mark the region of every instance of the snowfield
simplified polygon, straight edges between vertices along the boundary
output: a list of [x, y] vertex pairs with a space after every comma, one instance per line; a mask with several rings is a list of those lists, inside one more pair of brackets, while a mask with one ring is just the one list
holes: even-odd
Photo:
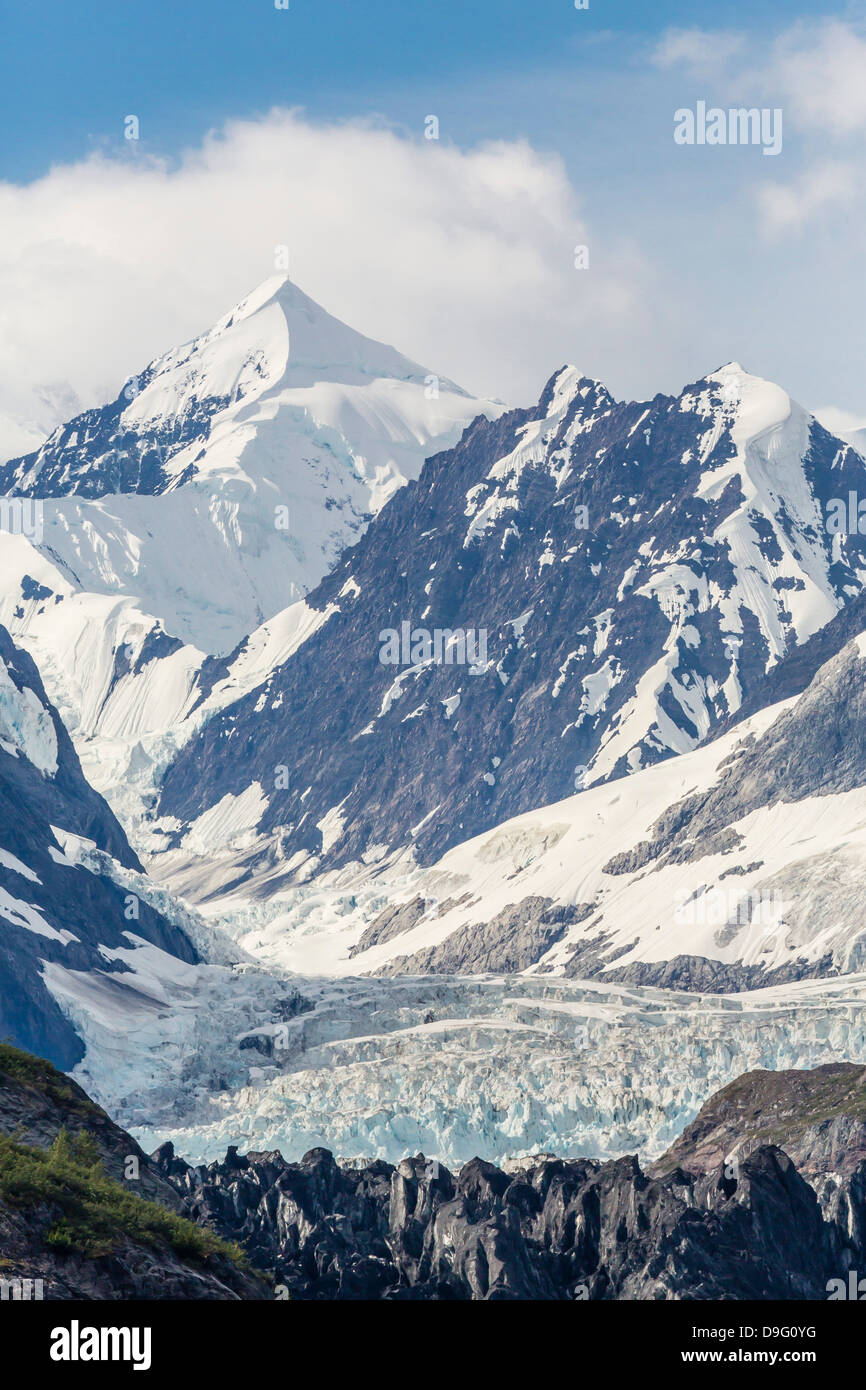
[[[602, 939], [604, 958], [619, 969], [634, 962], [663, 962], [684, 954], [775, 969], [796, 958], [816, 962], [830, 952], [842, 970], [858, 969], [866, 959], [866, 925], [859, 916], [860, 865], [866, 844], [866, 787], [761, 809], [735, 825], [743, 843], [697, 860], [615, 874], [605, 871], [611, 860], [648, 840], [657, 818], [683, 798], [711, 789], [737, 749], [769, 728], [796, 700], [764, 709], [725, 736], [689, 753], [510, 820], [448, 852], [434, 866], [420, 868], [409, 851], [383, 855], [378, 862], [320, 875], [307, 884], [268, 894], [261, 881], [253, 898], [242, 888], [201, 905], [209, 919], [268, 969], [335, 976], [398, 969], [415, 975], [435, 967], [421, 961], [460, 932], [475, 931], [482, 941], [489, 925], [509, 908], [535, 898], [565, 907], [593, 909], [527, 968], [530, 973], [561, 975], [577, 948]], [[384, 908], [400, 910], [420, 901], [417, 920], [372, 945], [363, 939]]]

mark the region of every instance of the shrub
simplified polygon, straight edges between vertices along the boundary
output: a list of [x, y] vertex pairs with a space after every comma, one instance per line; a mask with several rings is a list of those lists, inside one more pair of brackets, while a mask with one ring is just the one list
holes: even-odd
[[226, 1257], [245, 1270], [250, 1267], [238, 1245], [222, 1241], [214, 1233], [128, 1191], [104, 1174], [94, 1137], [82, 1132], [72, 1137], [62, 1129], [50, 1149], [42, 1150], [0, 1135], [0, 1200], [18, 1210], [46, 1206], [54, 1219], [44, 1239], [55, 1249], [92, 1258], [110, 1254], [122, 1237], [156, 1248], [169, 1248], [177, 1254], [203, 1263], [212, 1257]]
[[81, 1114], [100, 1114], [99, 1108], [79, 1091], [69, 1079], [46, 1060], [20, 1050], [6, 1043], [0, 1043], [0, 1078], [5, 1076], [18, 1083], [41, 1091], [55, 1101]]

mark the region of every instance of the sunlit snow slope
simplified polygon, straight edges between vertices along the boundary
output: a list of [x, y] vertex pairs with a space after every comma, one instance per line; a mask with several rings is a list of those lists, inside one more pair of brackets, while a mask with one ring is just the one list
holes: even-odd
[[417, 475], [425, 456], [456, 440], [468, 422], [484, 408], [496, 413], [502, 408], [476, 399], [394, 351], [357, 333], [325, 312], [287, 279], [268, 281], [202, 337], [155, 360], [107, 406], [88, 411], [55, 430], [38, 452], [8, 463], [0, 471], [0, 492], [46, 499], [43, 552], [81, 590], [133, 598], [174, 636], [213, 652], [229, 652], [246, 633], [314, 586], [403, 481]]

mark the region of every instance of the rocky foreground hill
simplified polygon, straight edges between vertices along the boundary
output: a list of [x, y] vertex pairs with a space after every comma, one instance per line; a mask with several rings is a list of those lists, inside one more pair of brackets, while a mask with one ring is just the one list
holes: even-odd
[[0, 1044], [0, 1299], [41, 1296], [50, 1300], [251, 1299], [270, 1297], [269, 1284], [251, 1269], [240, 1252], [186, 1219], [184, 1202], [131, 1137], [112, 1122], [75, 1083], [44, 1060]]
[[742, 1075], [711, 1097], [682, 1135], [649, 1170], [658, 1177], [683, 1166], [693, 1173], [708, 1173], [725, 1161], [740, 1160], [763, 1144], [781, 1145], [807, 1181], [821, 1189], [830, 1173], [850, 1179], [866, 1159], [866, 1068], [857, 1064], [838, 1063], [800, 1071], [754, 1071]]
[[[866, 1068], [842, 1062], [807, 1072], [748, 1072], [711, 1098], [674, 1146], [646, 1172], [634, 1155], [607, 1162], [542, 1155], [497, 1167], [476, 1157], [455, 1173], [421, 1155], [392, 1164], [340, 1165], [326, 1149], [313, 1149], [299, 1163], [287, 1163], [278, 1152], [241, 1154], [231, 1147], [222, 1161], [192, 1168], [166, 1144], [150, 1158], [66, 1077], [27, 1055], [5, 1047], [0, 1050], [0, 1259], [3, 1278], [42, 1278], [48, 1298], [259, 1298], [276, 1296], [297, 1299], [824, 1300], [831, 1280], [846, 1280], [866, 1259]], [[35, 1154], [50, 1166], [53, 1186], [36, 1196], [21, 1180]], [[106, 1215], [102, 1182], [114, 1192], [113, 1230], [98, 1225]], [[87, 1161], [92, 1201], [83, 1203], [76, 1183]], [[238, 1263], [238, 1245], [250, 1263]]]

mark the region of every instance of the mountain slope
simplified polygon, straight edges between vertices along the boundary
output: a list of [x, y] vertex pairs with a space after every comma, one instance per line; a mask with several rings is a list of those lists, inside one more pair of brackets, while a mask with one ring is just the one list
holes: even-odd
[[[602, 386], [567, 368], [553, 377], [536, 409], [476, 421], [455, 450], [433, 457], [305, 602], [318, 616], [305, 642], [256, 689], [222, 710], [182, 750], [165, 775], [158, 809], [173, 839], [176, 880], [199, 896], [248, 881], [255, 893], [271, 893], [283, 883], [411, 848], [420, 863], [432, 863], [450, 846], [532, 807], [557, 801], [585, 784], [625, 774], [693, 749], [761, 687], [769, 671], [860, 594], [866, 569], [861, 535], [830, 534], [823, 523], [829, 501], [866, 482], [866, 463], [774, 387], [730, 365], [670, 398], [618, 405]], [[213, 850], [226, 860], [209, 881], [194, 861]], [[452, 644], [445, 656], [433, 644], [437, 633]], [[453, 632], [467, 629], [466, 660]]]
[[828, 1174], [852, 1175], [866, 1160], [866, 1074], [862, 1065], [840, 1062], [805, 1071], [754, 1071], [739, 1077], [710, 1098], [671, 1148], [651, 1166], [657, 1176], [681, 1167], [693, 1173], [705, 1173], [732, 1159], [741, 1160], [762, 1144], [773, 1143], [783, 1148], [809, 1182]]
[[90, 844], [119, 869], [133, 874], [142, 869], [113, 813], [87, 783], [63, 723], [48, 700], [33, 661], [0, 629], [0, 934], [0, 1036], [69, 1068], [85, 1053], [81, 1039], [48, 986], [53, 972], [60, 970], [72, 982], [81, 971], [97, 980], [132, 981], [137, 949], [156, 948], [178, 967], [199, 958], [187, 935], [137, 895], [127, 893], [107, 872], [91, 871], [66, 852], [73, 842]]
[[353, 912], [338, 914], [335, 906], [351, 885], [347, 875], [333, 885], [334, 909], [312, 933], [303, 894], [286, 894], [280, 905], [284, 944], [269, 934], [269, 950], [286, 964], [301, 964], [330, 938], [330, 969], [414, 974], [526, 970], [685, 989], [734, 991], [802, 978], [860, 971], [866, 958], [866, 925], [860, 909], [866, 797], [863, 685], [866, 678], [866, 636], [860, 636], [821, 666], [803, 694], [753, 716], [691, 753], [510, 820], [452, 849], [427, 868], [394, 864], [375, 877], [356, 874]]
[[340, 323], [288, 281], [276, 279], [262, 286], [205, 335], [153, 362], [108, 405], [86, 411], [55, 430], [41, 448], [0, 468], [0, 490], [7, 492], [0, 534], [0, 619], [33, 656], [95, 787], [108, 797], [132, 835], [150, 807], [158, 774], [192, 730], [184, 720], [250, 651], [281, 661], [294, 646], [293, 628], [309, 620], [301, 601], [406, 479], [416, 477], [426, 454], [454, 442], [477, 413], [499, 414], [501, 405], [474, 399], [457, 386]]
[[185, 1219], [185, 1204], [154, 1163], [81, 1089], [43, 1060], [4, 1045], [0, 1047], [0, 1239], [3, 1281], [41, 1281], [40, 1296], [49, 1299], [212, 1299], [267, 1298], [267, 1285], [244, 1266], [238, 1252]]

